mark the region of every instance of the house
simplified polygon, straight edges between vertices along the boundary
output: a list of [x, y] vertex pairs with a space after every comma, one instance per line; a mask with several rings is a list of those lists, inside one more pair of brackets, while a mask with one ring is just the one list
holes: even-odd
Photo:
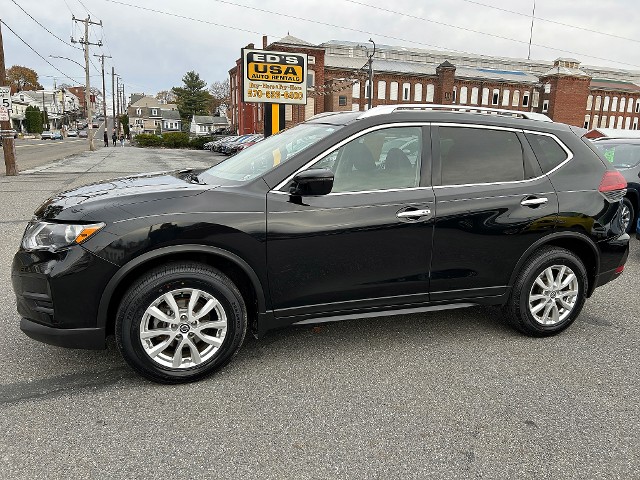
[[12, 127], [19, 131], [23, 131], [23, 124], [26, 108], [30, 106], [37, 107], [42, 111], [46, 111], [52, 128], [62, 128], [62, 125], [72, 126], [77, 119], [80, 113], [80, 101], [74, 94], [67, 90], [63, 89], [57, 89], [53, 90], [21, 91], [12, 95], [12, 114], [11, 112]]
[[[144, 133], [160, 133], [165, 130], [172, 131], [181, 131], [181, 122], [178, 110], [176, 104], [161, 104], [156, 98], [149, 96], [140, 97], [137, 95], [131, 99], [137, 99], [128, 107], [127, 111], [129, 118], [130, 127], [133, 133], [137, 134]], [[164, 129], [164, 118], [166, 115], [167, 127]], [[176, 112], [174, 113], [163, 113], [164, 112]]]
[[209, 135], [219, 130], [228, 128], [229, 124], [228, 119], [223, 116], [209, 116], [193, 115], [190, 127], [190, 133], [197, 135], [195, 136]]

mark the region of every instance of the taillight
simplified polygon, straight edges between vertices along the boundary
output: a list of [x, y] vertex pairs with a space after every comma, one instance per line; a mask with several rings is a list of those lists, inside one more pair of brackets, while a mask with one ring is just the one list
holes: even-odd
[[599, 192], [603, 193], [618, 190], [623, 190], [627, 188], [627, 183], [624, 177], [616, 170], [607, 170], [604, 175], [599, 186]]
[[613, 203], [620, 202], [626, 193], [627, 183], [624, 177], [616, 170], [607, 170], [603, 176], [598, 190], [609, 202]]

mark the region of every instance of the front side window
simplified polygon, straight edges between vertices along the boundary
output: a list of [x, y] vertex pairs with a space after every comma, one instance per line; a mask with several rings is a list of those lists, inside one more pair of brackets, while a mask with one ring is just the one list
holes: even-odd
[[524, 160], [522, 147], [516, 133], [509, 131], [462, 127], [439, 127], [442, 185], [457, 185], [516, 181], [524, 179]]
[[422, 145], [421, 127], [391, 127], [368, 133], [351, 141], [324, 157], [310, 168], [326, 168], [334, 171], [334, 185], [331, 193], [353, 192], [407, 188], [419, 186]]

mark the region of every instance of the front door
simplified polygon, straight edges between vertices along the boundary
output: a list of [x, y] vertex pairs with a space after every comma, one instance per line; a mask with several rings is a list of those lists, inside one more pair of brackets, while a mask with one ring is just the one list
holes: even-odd
[[267, 251], [269, 282], [275, 315], [280, 318], [334, 312], [344, 313], [354, 309], [377, 308], [386, 305], [407, 305], [423, 303], [429, 300], [429, 271], [434, 213], [434, 197], [430, 182], [430, 138], [427, 127], [408, 125], [371, 129], [340, 143], [317, 160], [310, 168], [330, 168], [335, 174], [334, 188], [329, 195], [296, 197], [287, 194], [289, 185], [267, 195]]

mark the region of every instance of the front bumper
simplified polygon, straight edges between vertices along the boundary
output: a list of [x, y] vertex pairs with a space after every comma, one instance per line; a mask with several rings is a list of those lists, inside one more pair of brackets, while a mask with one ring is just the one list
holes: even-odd
[[101, 328], [74, 328], [66, 329], [47, 326], [36, 323], [26, 318], [21, 318], [20, 327], [23, 332], [31, 338], [41, 342], [61, 347], [81, 349], [91, 349], [98, 350], [105, 349], [106, 344], [105, 339], [105, 330]]
[[30, 337], [43, 342], [59, 346], [73, 348], [100, 349], [105, 348], [106, 326], [98, 324], [98, 308], [104, 288], [118, 267], [98, 257], [78, 245], [59, 252], [19, 250], [14, 257], [11, 277], [16, 299], [18, 314], [22, 317], [20, 328]]

